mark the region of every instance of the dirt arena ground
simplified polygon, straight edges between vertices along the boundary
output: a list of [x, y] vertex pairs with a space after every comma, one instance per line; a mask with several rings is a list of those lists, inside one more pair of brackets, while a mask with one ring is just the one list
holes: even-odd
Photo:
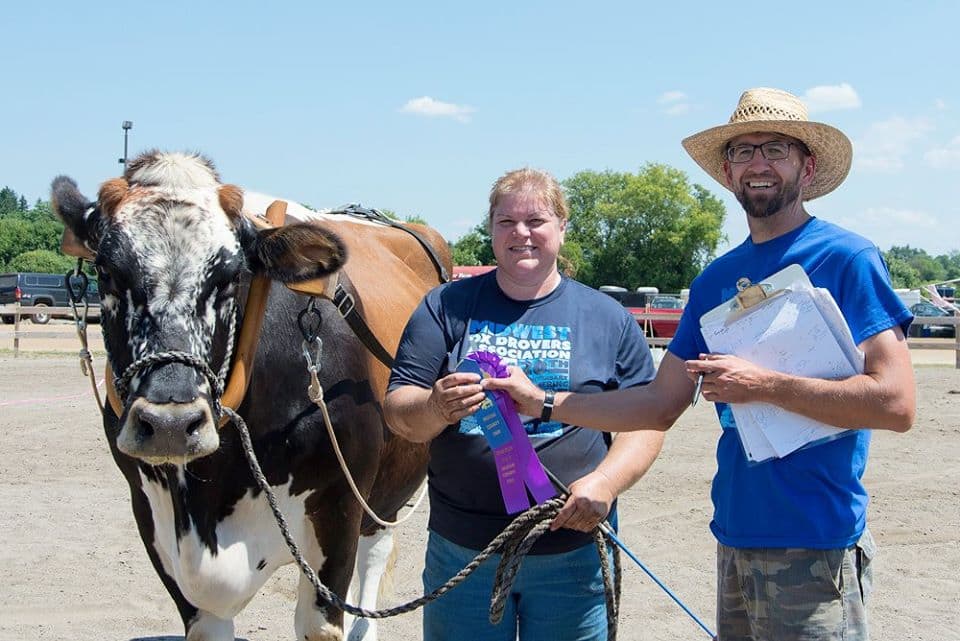
[[[13, 358], [10, 326], [0, 328], [0, 542], [0, 641], [41, 640], [110, 641], [173, 641], [182, 638], [182, 628], [173, 605], [150, 566], [135, 529], [124, 480], [110, 458], [89, 385], [79, 374], [75, 340], [48, 338], [24, 339], [20, 358]], [[881, 548], [876, 564], [877, 587], [871, 606], [873, 639], [946, 641], [960, 638], [960, 371], [952, 368], [953, 352], [914, 353], [919, 391], [919, 418], [909, 434], [876, 433], [866, 480], [871, 496], [870, 525]], [[712, 628], [714, 613], [714, 542], [707, 528], [711, 513], [708, 492], [715, 465], [713, 453], [718, 426], [710, 404], [703, 403], [682, 417], [668, 436], [663, 453], [647, 477], [621, 499], [622, 536], [628, 546]], [[620, 640], [705, 640], [707, 635], [638, 568], [625, 561]], [[237, 620], [237, 637], [254, 641], [292, 638], [296, 574], [290, 565], [270, 580]], [[396, 532], [400, 547], [394, 591], [387, 604], [404, 602], [419, 595], [427, 511], [423, 509]], [[381, 639], [408, 641], [419, 638], [419, 613], [380, 622]], [[70, 336], [71, 325], [56, 321], [43, 330]], [[99, 372], [105, 359], [96, 356]]]

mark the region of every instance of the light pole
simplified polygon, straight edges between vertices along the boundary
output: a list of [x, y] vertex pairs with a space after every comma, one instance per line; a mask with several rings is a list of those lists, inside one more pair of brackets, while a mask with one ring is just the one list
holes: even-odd
[[132, 121], [126, 120], [122, 122], [122, 128], [124, 132], [124, 150], [123, 157], [118, 159], [118, 163], [122, 164], [125, 172], [127, 167], [128, 149], [128, 134], [133, 125]]

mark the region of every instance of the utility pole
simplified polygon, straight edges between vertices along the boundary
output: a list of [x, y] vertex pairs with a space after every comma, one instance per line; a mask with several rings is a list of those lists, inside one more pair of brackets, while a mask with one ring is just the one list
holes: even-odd
[[126, 120], [122, 122], [122, 127], [124, 134], [124, 148], [123, 157], [118, 159], [118, 163], [122, 164], [124, 168], [124, 172], [126, 172], [128, 155], [128, 134], [133, 125], [132, 121]]

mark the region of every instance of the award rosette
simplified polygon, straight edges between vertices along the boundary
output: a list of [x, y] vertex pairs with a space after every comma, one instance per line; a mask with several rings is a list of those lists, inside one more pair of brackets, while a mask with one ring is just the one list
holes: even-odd
[[[500, 486], [507, 513], [512, 514], [528, 509], [530, 505], [527, 488], [538, 504], [555, 497], [556, 492], [546, 475], [509, 395], [501, 391], [485, 391], [486, 399], [474, 416], [482, 430], [493, 452]], [[470, 352], [456, 369], [477, 373], [484, 377], [504, 378], [508, 375], [507, 370], [496, 354], [488, 352]]]

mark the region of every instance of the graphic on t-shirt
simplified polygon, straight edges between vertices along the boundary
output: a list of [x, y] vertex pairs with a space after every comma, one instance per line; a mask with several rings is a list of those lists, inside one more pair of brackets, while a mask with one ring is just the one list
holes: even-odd
[[[558, 390], [569, 390], [571, 350], [571, 330], [568, 326], [545, 325], [530, 325], [522, 323], [502, 324], [479, 320], [471, 320], [468, 332], [468, 345], [464, 352], [485, 351], [497, 354], [505, 365], [518, 365], [534, 383], [543, 389]], [[533, 436], [555, 437], [562, 432], [562, 424], [558, 422], [541, 423], [533, 417], [521, 416], [527, 433]], [[480, 427], [471, 416], [461, 420], [460, 431], [464, 433], [482, 434]]]

